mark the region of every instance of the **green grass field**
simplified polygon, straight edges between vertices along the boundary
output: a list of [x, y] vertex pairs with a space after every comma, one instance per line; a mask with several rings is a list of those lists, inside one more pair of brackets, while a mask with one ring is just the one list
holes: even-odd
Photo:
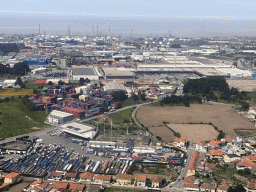
[[135, 108], [131, 108], [120, 112], [109, 115], [109, 118], [111, 118], [114, 124], [118, 125], [122, 127], [123, 124], [121, 123], [125, 121], [125, 119], [128, 121], [132, 121], [131, 115], [134, 109]]
[[0, 137], [2, 138], [6, 138], [19, 135], [28, 133], [36, 131], [42, 128], [47, 126], [44, 122], [47, 116], [46, 112], [44, 111], [29, 111], [26, 106], [22, 103], [20, 99], [13, 99], [15, 100], [11, 100], [8, 102], [4, 102], [0, 103], [0, 123], [1, 121], [0, 130]]

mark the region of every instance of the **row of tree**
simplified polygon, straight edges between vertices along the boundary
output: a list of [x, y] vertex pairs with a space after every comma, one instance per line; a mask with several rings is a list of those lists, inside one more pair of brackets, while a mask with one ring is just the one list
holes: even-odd
[[197, 95], [193, 96], [186, 95], [182, 96], [170, 95], [172, 96], [167, 96], [163, 98], [160, 102], [161, 105], [165, 104], [176, 105], [183, 104], [187, 107], [189, 107], [189, 103], [199, 102], [197, 103], [201, 104], [202, 102], [202, 101], [201, 97]]
[[183, 88], [184, 93], [189, 93], [193, 95], [199, 95], [206, 98], [209, 102], [209, 100], [217, 101], [220, 99], [230, 102], [232, 102], [236, 103], [236, 102], [240, 103], [245, 110], [249, 109], [249, 104], [245, 101], [249, 99], [251, 99], [245, 94], [247, 93], [243, 91], [239, 92], [236, 88], [232, 88], [230, 89], [228, 84], [225, 79], [226, 78], [203, 78], [199, 79], [191, 79], [187, 81], [184, 85], [184, 90]]
[[24, 73], [30, 72], [30, 70], [28, 64], [25, 62], [18, 62], [20, 63], [16, 63], [12, 69], [9, 65], [6, 65], [0, 64], [0, 74], [8, 74], [18, 76], [22, 76], [26, 74]]

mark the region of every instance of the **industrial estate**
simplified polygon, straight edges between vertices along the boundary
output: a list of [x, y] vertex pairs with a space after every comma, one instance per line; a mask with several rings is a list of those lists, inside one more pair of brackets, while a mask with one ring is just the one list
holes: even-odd
[[160, 37], [122, 37], [110, 35], [100, 35], [74, 36], [42, 35], [39, 28], [39, 34], [23, 35], [1, 35], [0, 42], [0, 157], [0, 191], [56, 192], [133, 191], [213, 191], [221, 192], [234, 191], [256, 191], [256, 130], [255, 126], [256, 108], [256, 76], [255, 37], [245, 37], [178, 38], [171, 35]]

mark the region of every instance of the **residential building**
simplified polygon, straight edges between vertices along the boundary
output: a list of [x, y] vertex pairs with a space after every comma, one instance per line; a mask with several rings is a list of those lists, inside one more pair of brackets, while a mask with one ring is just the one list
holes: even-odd
[[181, 138], [174, 138], [174, 145], [178, 147], [185, 147], [186, 143], [188, 140], [189, 139], [184, 136], [179, 137]]
[[256, 183], [252, 182], [248, 182], [247, 185], [246, 189], [247, 191], [248, 192], [256, 192]]
[[54, 189], [57, 189], [57, 191], [61, 189], [62, 189], [66, 190], [69, 185], [69, 183], [65, 182], [58, 182], [58, 181], [54, 183], [53, 186]]
[[200, 153], [198, 151], [194, 151], [190, 164], [189, 164], [187, 176], [190, 176], [195, 174], [195, 173], [197, 162], [199, 158]]
[[20, 173], [12, 172], [4, 176], [4, 179], [5, 177], [4, 182], [5, 184], [10, 183], [14, 184], [14, 183], [18, 182], [18, 181], [20, 178]]
[[67, 172], [64, 177], [64, 180], [67, 181], [74, 181], [78, 178], [78, 174], [75, 172]]
[[196, 141], [196, 150], [202, 153], [206, 153], [207, 151], [207, 149], [205, 145], [200, 141]]
[[94, 174], [89, 172], [85, 172], [80, 174], [80, 178], [79, 182], [85, 182], [85, 181], [89, 182], [93, 180]]
[[225, 163], [229, 163], [235, 160], [240, 160], [240, 157], [238, 155], [234, 154], [225, 154], [223, 157], [223, 159]]
[[84, 191], [86, 187], [84, 184], [73, 183], [71, 184], [70, 184], [69, 188], [71, 191], [80, 192], [84, 192]]
[[224, 157], [223, 156], [225, 153], [219, 150], [209, 150], [210, 155], [210, 159], [216, 159], [220, 160]]
[[230, 187], [224, 184], [222, 184], [218, 186], [217, 191], [218, 192], [228, 192], [228, 188]]
[[147, 178], [146, 175], [138, 175], [137, 180], [137, 186], [140, 186], [145, 187], [146, 185]]
[[211, 192], [215, 192], [215, 186], [211, 184], [207, 183], [203, 183], [200, 187], [200, 190], [203, 191]]
[[236, 167], [238, 170], [242, 170], [246, 168], [248, 168], [254, 171], [255, 169], [256, 171], [256, 164], [253, 162], [249, 160], [245, 159], [244, 161], [241, 161], [237, 163]]
[[161, 188], [162, 186], [163, 178], [162, 177], [154, 176], [151, 180], [152, 184], [152, 187], [155, 188]]
[[63, 172], [59, 172], [53, 171], [52, 170], [51, 175], [49, 180], [60, 181], [61, 180], [63, 176]]
[[212, 148], [218, 147], [222, 142], [223, 141], [211, 140], [207, 145]]
[[112, 176], [110, 175], [97, 175], [95, 178], [95, 183], [98, 184], [110, 184], [112, 180]]
[[183, 186], [183, 189], [187, 191], [199, 191], [199, 189], [198, 185], [193, 184], [189, 183], [185, 183]]
[[120, 185], [131, 185], [133, 180], [133, 176], [132, 175], [124, 174], [117, 174], [116, 177], [116, 182]]

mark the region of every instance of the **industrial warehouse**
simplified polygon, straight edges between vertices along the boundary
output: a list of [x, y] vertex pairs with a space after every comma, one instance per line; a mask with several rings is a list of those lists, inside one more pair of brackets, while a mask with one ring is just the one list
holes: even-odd
[[99, 73], [97, 68], [91, 67], [73, 67], [72, 70], [72, 74], [71, 79], [74, 80], [80, 80], [80, 78], [87, 79], [87, 78], [91, 80], [99, 80], [100, 76], [101, 76], [100, 73]]
[[64, 112], [55, 110], [51, 111], [51, 112], [46, 120], [46, 122], [47, 122], [51, 124], [61, 124], [66, 122], [71, 121], [74, 119], [74, 115], [69, 113]]
[[88, 140], [95, 138], [96, 134], [97, 136], [97, 131], [95, 127], [90, 125], [85, 125], [73, 122], [74, 123], [65, 124], [61, 126], [60, 127], [60, 131], [64, 132], [65, 133], [69, 134], [73, 136], [81, 139]]

